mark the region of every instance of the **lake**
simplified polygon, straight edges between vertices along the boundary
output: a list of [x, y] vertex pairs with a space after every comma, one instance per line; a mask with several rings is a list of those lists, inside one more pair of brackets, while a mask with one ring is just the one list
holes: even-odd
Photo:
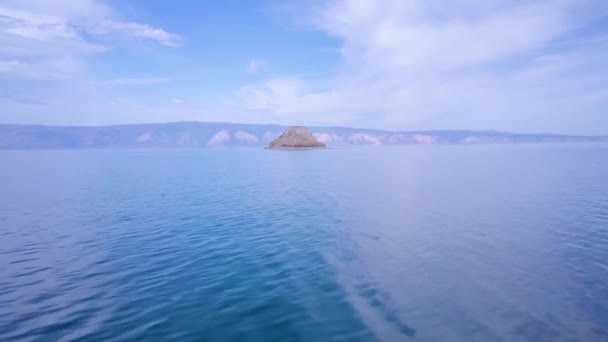
[[217, 341], [608, 341], [608, 145], [557, 144], [551, 145], [433, 146], [330, 149], [314, 151], [271, 151], [259, 149], [52, 151], [0, 151], [0, 341], [153, 341], [158, 340]]

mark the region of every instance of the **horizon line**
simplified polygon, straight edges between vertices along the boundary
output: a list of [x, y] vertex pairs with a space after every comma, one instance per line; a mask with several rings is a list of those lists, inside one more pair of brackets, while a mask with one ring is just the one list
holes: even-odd
[[608, 137], [608, 133], [602, 134], [579, 134], [563, 133], [541, 132], [522, 132], [493, 129], [442, 129], [397, 130], [344, 126], [338, 126], [308, 125], [294, 124], [258, 123], [228, 122], [224, 121], [167, 121], [163, 122], [122, 123], [116, 124], [46, 124], [24, 123], [0, 123], [0, 126], [40, 127], [59, 128], [92, 128], [115, 127], [134, 126], [157, 125], [188, 124], [213, 124], [236, 125], [271, 126], [285, 127], [296, 126], [301, 126], [314, 129], [316, 128], [327, 129], [344, 129], [361, 130], [394, 133], [418, 133], [441, 132], [461, 132], [484, 133], [501, 133], [521, 135], [547, 135], [558, 136], [581, 137]]

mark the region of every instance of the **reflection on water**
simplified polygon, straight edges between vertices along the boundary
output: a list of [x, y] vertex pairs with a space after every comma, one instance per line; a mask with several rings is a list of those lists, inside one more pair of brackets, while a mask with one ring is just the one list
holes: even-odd
[[524, 145], [519, 146], [370, 148], [315, 151], [270, 151], [251, 149], [188, 151], [39, 151], [0, 153], [0, 273], [0, 340], [251, 340], [270, 341], [299, 340], [542, 341], [571, 340], [598, 341], [608, 339], [608, 177], [608, 145]]

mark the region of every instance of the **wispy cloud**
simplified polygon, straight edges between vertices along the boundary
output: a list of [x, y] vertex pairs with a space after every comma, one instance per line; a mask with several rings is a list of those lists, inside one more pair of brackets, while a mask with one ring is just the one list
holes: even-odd
[[[563, 116], [575, 121], [582, 113], [556, 104], [570, 101], [575, 104], [592, 89], [602, 92], [608, 89], [608, 47], [592, 42], [602, 37], [584, 29], [605, 15], [608, 4], [601, 1], [541, 0], [533, 2], [502, 0], [459, 0], [447, 2], [436, 0], [383, 0], [334, 0], [317, 3], [308, 15], [308, 27], [341, 40], [342, 67], [325, 79], [278, 75], [266, 81], [245, 86], [238, 92], [243, 103], [249, 107], [274, 113], [278, 119], [320, 123], [347, 122], [358, 125], [389, 128], [447, 127], [534, 129], [535, 120], [551, 129], [563, 126], [563, 119], [551, 120], [549, 116]], [[598, 106], [604, 97], [598, 96], [595, 101], [586, 103], [585, 115], [597, 115]], [[549, 126], [559, 121], [562, 125]]]
[[[40, 1], [21, 1], [7, 0], [0, 4], [0, 43], [3, 43], [0, 53], [20, 53], [29, 55], [48, 52], [55, 53], [60, 52], [64, 53], [101, 52], [107, 48], [95, 40], [95, 36], [113, 36], [117, 38], [126, 38], [131, 37], [144, 39], [167, 46], [180, 46], [184, 39], [178, 35], [159, 28], [140, 23], [120, 20], [109, 7], [98, 1], [92, 0], [79, 0], [73, 1], [61, 0], [53, 1], [52, 6]], [[52, 45], [58, 45], [59, 49], [47, 51]]]
[[86, 28], [89, 33], [101, 35], [115, 34], [124, 37], [132, 37], [150, 40], [165, 46], [175, 47], [179, 47], [183, 45], [183, 38], [179, 35], [165, 31], [164, 29], [152, 27], [148, 25], [131, 22], [107, 21], [102, 21], [93, 26]]
[[248, 73], [253, 74], [255, 74], [256, 73], [266, 65], [265, 61], [258, 59], [252, 59], [248, 64], [246, 69]]
[[142, 39], [168, 46], [180, 46], [183, 40], [179, 35], [168, 32], [163, 29], [135, 22], [120, 20], [113, 10], [101, 2], [94, 0], [58, 0], [50, 2], [27, 0], [7, 0], [0, 3], [0, 63], [5, 66], [10, 65], [14, 66], [11, 73], [15, 76], [20, 72], [30, 79], [34, 70], [42, 77], [46, 75], [52, 78], [68, 76], [65, 66], [67, 62], [82, 65], [86, 55], [105, 52], [115, 44], [119, 44], [121, 40], [132, 38]]
[[[144, 42], [161, 47], [177, 47], [183, 44], [183, 37], [164, 29], [126, 19], [101, 0], [55, 0], [51, 1], [29, 0], [3, 0], [0, 4], [0, 86], [3, 90], [0, 100], [3, 116], [11, 115], [24, 117], [30, 112], [48, 116], [52, 115], [51, 111], [40, 112], [34, 105], [44, 104], [58, 113], [68, 113], [75, 112], [74, 117], [76, 121], [84, 115], [97, 110], [107, 112], [110, 107], [116, 112], [127, 107], [112, 106], [116, 99], [124, 96], [124, 87], [167, 83], [169, 79], [162, 77], [134, 77], [130, 75], [111, 79], [99, 80], [90, 66], [90, 58], [116, 48], [128, 49], [133, 40]], [[117, 86], [122, 86], [120, 91], [113, 90]], [[0, 120], [8, 120], [4, 116]]]

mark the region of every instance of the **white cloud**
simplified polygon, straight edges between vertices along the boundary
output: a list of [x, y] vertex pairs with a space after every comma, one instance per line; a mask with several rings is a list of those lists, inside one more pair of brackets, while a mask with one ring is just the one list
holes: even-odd
[[29, 0], [6, 0], [0, 6], [0, 33], [12, 35], [19, 38], [55, 42], [59, 41], [83, 44], [92, 44], [85, 36], [106, 35], [115, 35], [122, 38], [131, 37], [146, 39], [166, 46], [180, 46], [182, 42], [182, 37], [176, 34], [168, 32], [163, 29], [135, 22], [124, 21], [110, 8], [98, 0], [57, 0], [51, 1]]
[[[562, 117], [569, 116], [573, 121], [575, 108], [559, 106], [555, 103], [580, 103], [591, 88], [603, 95], [608, 88], [608, 49], [593, 40], [598, 37], [581, 36], [581, 30], [607, 11], [608, 3], [589, 0], [541, 0], [533, 2], [506, 0], [456, 0], [448, 2], [437, 0], [334, 0], [320, 3], [309, 15], [308, 26], [341, 40], [342, 67], [325, 79], [309, 79], [305, 77], [277, 77], [241, 88], [238, 95], [247, 107], [271, 112], [283, 122], [305, 122], [326, 124], [345, 123], [361, 126], [398, 129], [419, 128], [478, 128], [533, 129], [542, 128], [564, 130]], [[592, 116], [605, 97], [600, 94], [584, 106]]]
[[130, 110], [142, 110], [137, 99], [127, 95], [124, 87], [162, 84], [170, 81], [165, 77], [124, 77], [102, 80], [97, 79], [89, 66], [91, 56], [101, 54], [111, 49], [128, 49], [131, 41], [136, 40], [162, 46], [180, 46], [183, 40], [180, 36], [160, 28], [128, 20], [101, 0], [2, 0], [0, 4], [0, 109], [0, 122], [53, 122], [53, 115], [73, 118], [62, 121], [75, 123], [87, 121], [86, 116], [99, 116], [103, 113], [125, 113]]
[[[142, 39], [168, 46], [179, 46], [183, 39], [178, 35], [148, 25], [120, 20], [120, 16], [102, 2], [94, 0], [58, 0], [52, 1], [16, 0], [7, 0], [0, 3], [0, 61], [5, 64], [12, 63], [17, 66], [13, 74], [22, 69], [27, 77], [32, 69], [39, 70], [41, 76], [48, 74], [55, 78], [56, 74], [53, 70], [57, 60], [81, 61], [89, 54], [101, 53], [111, 48], [108, 44], [119, 44], [121, 40], [132, 38]], [[47, 71], [43, 70], [47, 66], [51, 66]]]
[[266, 65], [265, 61], [257, 59], [252, 59], [248, 64], [246, 69], [248, 73], [253, 74], [255, 74], [256, 73]]
[[171, 98], [171, 103], [177, 105], [181, 105], [185, 103], [185, 100], [181, 98], [173, 98], [172, 100]]
[[363, 64], [375, 71], [417, 72], [422, 68], [432, 68], [438, 71], [490, 63], [539, 47], [574, 27], [576, 23], [569, 12], [573, 6], [571, 1], [549, 1], [521, 2], [497, 0], [482, 1], [458, 0], [449, 2], [428, 0], [405, 1], [387, 0], [383, 1], [333, 1], [330, 6], [323, 8], [315, 24], [329, 34], [344, 39], [343, 53], [350, 63]]

